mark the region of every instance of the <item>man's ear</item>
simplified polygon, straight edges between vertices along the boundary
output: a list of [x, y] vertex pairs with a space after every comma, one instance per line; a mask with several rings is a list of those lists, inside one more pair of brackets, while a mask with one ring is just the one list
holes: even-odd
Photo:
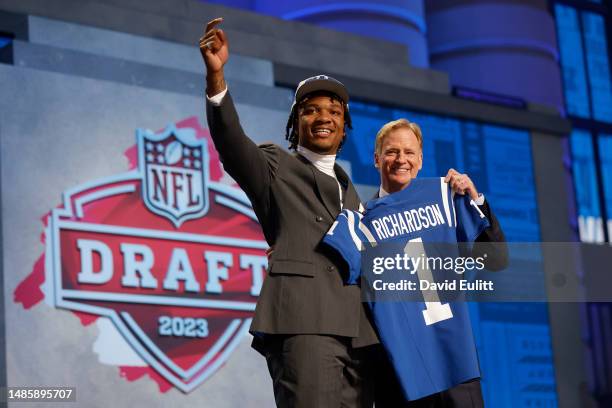
[[377, 153], [375, 151], [374, 156], [374, 164], [375, 168], [379, 168], [378, 160], [379, 158]]
[[419, 166], [418, 170], [420, 171], [422, 169], [423, 161], [423, 155], [421, 151], [420, 156]]

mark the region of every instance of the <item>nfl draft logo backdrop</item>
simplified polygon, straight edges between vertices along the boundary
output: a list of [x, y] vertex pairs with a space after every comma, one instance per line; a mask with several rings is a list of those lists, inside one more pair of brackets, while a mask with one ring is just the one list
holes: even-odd
[[208, 132], [201, 128], [194, 117], [155, 133], [138, 129], [136, 146], [126, 151], [132, 170], [106, 179], [92, 181], [64, 192], [63, 203], [46, 217], [45, 252], [30, 275], [15, 290], [15, 300], [28, 308], [43, 298], [54, 307], [74, 311], [86, 325], [104, 315], [121, 336], [115, 336], [115, 345], [100, 340], [96, 351], [113, 361], [112, 353], [120, 353], [121, 343], [128, 345], [139, 365], [132, 367], [130, 361], [119, 362], [122, 374], [129, 379], [141, 376], [146, 372], [159, 383], [162, 391], [175, 387], [186, 393], [197, 387], [226, 361], [249, 327], [267, 266], [267, 260], [264, 251], [267, 247], [249, 202], [244, 193], [224, 177], [216, 152], [211, 147]]

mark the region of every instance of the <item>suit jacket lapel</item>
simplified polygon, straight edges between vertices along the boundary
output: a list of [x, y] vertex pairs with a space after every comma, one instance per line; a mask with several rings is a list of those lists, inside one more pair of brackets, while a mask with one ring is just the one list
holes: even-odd
[[334, 219], [340, 211], [340, 201], [337, 182], [331, 177], [316, 169], [309, 160], [297, 153], [296, 157], [304, 163], [307, 164], [313, 175], [313, 176], [319, 197], [326, 209]]
[[340, 211], [340, 200], [338, 186], [337, 182], [331, 177], [319, 171], [313, 166], [311, 166], [318, 190], [323, 203], [331, 216], [335, 218]]
[[335, 173], [342, 187], [344, 187], [345, 194], [344, 199], [344, 208], [352, 210], [358, 210], [361, 202], [359, 197], [353, 185], [350, 181], [348, 176], [342, 168], [336, 163], [334, 166]]

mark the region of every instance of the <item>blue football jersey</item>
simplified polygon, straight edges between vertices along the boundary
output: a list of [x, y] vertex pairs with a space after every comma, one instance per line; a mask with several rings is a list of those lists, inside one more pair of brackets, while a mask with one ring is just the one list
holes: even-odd
[[[454, 253], [445, 255], [459, 256], [458, 242], [472, 242], [490, 223], [474, 202], [467, 195], [455, 195], [443, 178], [421, 178], [412, 180], [409, 186], [399, 192], [368, 202], [365, 215], [351, 210], [343, 210], [325, 236], [323, 241], [339, 252], [349, 265], [348, 284], [357, 284], [361, 276], [362, 250], [380, 245], [382, 249], [389, 243], [410, 243], [426, 252], [428, 243], [452, 243], [448, 247], [454, 248]], [[368, 301], [382, 343], [394, 368], [407, 400], [415, 400], [450, 388], [465, 381], [480, 377], [478, 361], [466, 302], [441, 302], [429, 292], [423, 292], [422, 301]], [[388, 248], [399, 248], [391, 244]]]

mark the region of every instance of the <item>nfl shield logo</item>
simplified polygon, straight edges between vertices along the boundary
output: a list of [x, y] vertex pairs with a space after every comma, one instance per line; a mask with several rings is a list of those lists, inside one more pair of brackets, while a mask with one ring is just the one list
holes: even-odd
[[[147, 370], [160, 386], [173, 386], [186, 393], [191, 392], [217, 371], [228, 359], [248, 331], [267, 268], [266, 243], [247, 196], [236, 187], [222, 182], [223, 174], [219, 160], [207, 150], [208, 132], [194, 120], [186, 119], [158, 133], [137, 130], [137, 145], [125, 152], [131, 162], [130, 171], [91, 181], [65, 191], [62, 204], [52, 210], [46, 231], [44, 263], [37, 262], [44, 270], [45, 294], [56, 307], [98, 317], [113, 324], [103, 325], [106, 335], [95, 348], [101, 360], [111, 360], [123, 370]], [[134, 354], [128, 358], [115, 351], [129, 346]], [[32, 283], [40, 278], [33, 272]]]
[[148, 209], [154, 213], [169, 219], [178, 228], [184, 221], [204, 216], [208, 210], [208, 182], [207, 178], [208, 158], [207, 146], [204, 139], [185, 140], [173, 125], [169, 125], [162, 134], [154, 134], [148, 131], [138, 129], [137, 134], [140, 172], [143, 178], [142, 189], [143, 199]]

